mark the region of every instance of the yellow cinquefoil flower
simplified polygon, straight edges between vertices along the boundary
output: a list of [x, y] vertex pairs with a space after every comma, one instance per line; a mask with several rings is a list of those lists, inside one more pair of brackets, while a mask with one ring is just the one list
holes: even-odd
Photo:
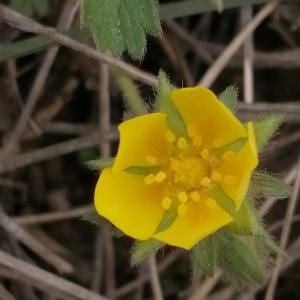
[[[112, 168], [104, 169], [99, 179], [95, 193], [95, 205], [98, 213], [110, 221], [127, 235], [139, 240], [156, 239], [171, 245], [189, 249], [199, 241], [232, 221], [234, 216], [226, 207], [225, 202], [229, 199], [233, 204], [237, 213], [246, 195], [251, 175], [258, 162], [255, 140], [252, 123], [248, 122], [246, 130], [243, 125], [224, 104], [220, 102], [212, 92], [200, 87], [174, 90], [171, 95], [173, 103], [181, 116], [185, 126], [178, 131], [171, 123], [167, 113], [158, 112], [139, 117], [126, 121], [119, 126], [120, 134], [120, 143], [119, 150]], [[170, 225], [158, 231], [159, 226], [164, 218], [171, 213], [175, 216]], [[240, 147], [236, 147], [236, 141], [244, 141]], [[224, 203], [223, 197], [227, 199]]]

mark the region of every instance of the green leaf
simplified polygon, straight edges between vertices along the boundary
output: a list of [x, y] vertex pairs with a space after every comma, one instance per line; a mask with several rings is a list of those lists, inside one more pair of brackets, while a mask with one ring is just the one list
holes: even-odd
[[114, 162], [115, 158], [98, 158], [100, 159], [91, 160], [87, 162], [86, 163], [86, 164], [90, 169], [95, 170], [99, 170], [99, 171], [104, 169], [105, 168], [112, 167]]
[[250, 196], [258, 198], [263, 197], [268, 197], [285, 198], [291, 195], [291, 188], [290, 186], [279, 179], [270, 175], [270, 174], [254, 172], [252, 175], [250, 183], [249, 192], [248, 192]]
[[216, 248], [213, 235], [210, 235], [196, 244], [192, 249], [191, 258], [191, 260], [193, 271], [195, 274], [199, 266], [206, 276], [213, 276], [214, 274], [215, 269], [216, 265]]
[[220, 13], [222, 12], [224, 8], [223, 1], [224, 0], [210, 0], [216, 7], [217, 11]]
[[144, 55], [146, 44], [146, 39], [145, 34], [148, 33], [153, 35], [157, 35], [161, 32], [157, 8], [155, 0], [82, 0], [81, 5], [81, 16], [83, 23], [91, 28], [94, 39], [98, 47], [103, 51], [108, 50], [117, 56], [121, 55], [126, 48], [133, 58], [141, 59]]
[[219, 96], [218, 94], [218, 98], [230, 111], [234, 112], [235, 108], [236, 108], [236, 104], [238, 97], [238, 90], [233, 86], [228, 86]]
[[147, 258], [151, 255], [156, 253], [159, 249], [163, 247], [165, 244], [157, 240], [153, 239], [149, 239], [145, 241], [136, 241], [132, 249], [131, 253], [132, 253], [130, 261], [132, 267], [133, 266], [138, 265], [141, 261]]
[[159, 87], [155, 103], [155, 111], [166, 113], [168, 126], [175, 135], [177, 137], [187, 136], [186, 126], [180, 114], [176, 108], [172, 100], [171, 95], [172, 90], [166, 74], [161, 70], [160, 71], [158, 76], [159, 82]]
[[11, 0], [10, 2], [11, 8], [19, 12], [20, 13], [30, 17], [35, 13], [40, 16], [45, 16], [47, 12], [48, 7], [47, 2], [47, 0], [25, 0], [27, 1], [21, 0]]
[[261, 116], [253, 120], [252, 121], [252, 122], [254, 126], [254, 131], [256, 139], [256, 143], [258, 152], [262, 150], [272, 137], [279, 126], [282, 122], [283, 117], [279, 114], [270, 114]]
[[231, 282], [235, 286], [239, 288], [246, 282], [251, 283], [256, 283], [261, 284], [264, 280], [262, 266], [260, 261], [256, 254], [256, 250], [253, 243], [250, 241], [253, 241], [253, 237], [246, 238], [244, 237], [229, 234], [222, 231], [223, 237], [218, 244], [218, 264], [222, 269], [225, 275]]
[[106, 224], [108, 224], [108, 222], [104, 217], [100, 216], [96, 210], [97, 209], [92, 209], [85, 214], [82, 219], [86, 221], [88, 221], [93, 224], [97, 226], [102, 226]]

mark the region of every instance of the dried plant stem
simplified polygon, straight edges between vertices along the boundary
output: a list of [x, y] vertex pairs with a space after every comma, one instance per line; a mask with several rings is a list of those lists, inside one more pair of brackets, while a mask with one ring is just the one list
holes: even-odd
[[150, 257], [149, 262], [150, 277], [153, 294], [155, 300], [163, 300], [163, 295], [160, 284], [157, 267], [155, 256], [153, 253]]
[[111, 57], [96, 50], [82, 44], [60, 33], [56, 30], [52, 28], [47, 28], [36, 22], [28, 18], [5, 6], [0, 4], [0, 16], [3, 21], [12, 26], [28, 32], [31, 32], [43, 35], [60, 44], [70, 48], [76, 51], [83, 53], [89, 57], [93, 58], [98, 61], [111, 65], [122, 70], [133, 78], [157, 88], [158, 86], [158, 82], [157, 77], [141, 70], [122, 61]]
[[[23, 111], [19, 120], [11, 137], [3, 151], [1, 160], [3, 161], [9, 156], [24, 130], [25, 130], [31, 114], [42, 92], [47, 78], [51, 67], [55, 59], [57, 53], [59, 49], [59, 46], [56, 46], [47, 51], [45, 58], [41, 67], [39, 70]], [[57, 26], [58, 30], [63, 30], [68, 29], [71, 24], [77, 9], [79, 5], [79, 1], [70, 0], [66, 2], [59, 21]]]
[[[300, 156], [299, 154], [297, 171], [294, 183], [294, 190], [292, 195], [288, 203], [285, 220], [283, 226], [280, 242], [280, 247], [284, 249], [286, 247], [288, 240], [292, 223], [293, 217], [295, 210], [300, 191]], [[272, 273], [271, 279], [266, 293], [265, 299], [270, 300], [274, 299], [274, 296], [278, 278], [280, 273], [280, 269], [282, 261], [282, 256], [278, 255], [276, 260], [276, 264], [274, 269]]]
[[[4, 266], [1, 268], [1, 275], [5, 277], [14, 279], [23, 282], [29, 283], [35, 287], [39, 289], [47, 292], [53, 295], [58, 297], [63, 300], [108, 300], [108, 299], [71, 282], [64, 279], [25, 262], [10, 255], [0, 250], [0, 265]], [[4, 272], [6, 268], [7, 272]]]
[[278, 3], [276, 2], [270, 2], [263, 7], [248, 24], [245, 28], [238, 33], [234, 39], [222, 53], [215, 61], [208, 70], [199, 82], [198, 85], [200, 85], [209, 88], [233, 56], [239, 49], [245, 41], [252, 33], [261, 22], [277, 7]]

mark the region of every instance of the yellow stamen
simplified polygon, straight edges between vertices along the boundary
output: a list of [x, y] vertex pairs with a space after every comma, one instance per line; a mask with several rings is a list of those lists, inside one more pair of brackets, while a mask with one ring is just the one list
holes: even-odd
[[229, 162], [233, 159], [234, 155], [234, 152], [232, 151], [228, 151], [224, 153], [222, 157], [222, 159], [228, 162]]
[[160, 172], [156, 174], [155, 179], [156, 182], [162, 182], [166, 177], [166, 173], [165, 173], [161, 171]]
[[219, 181], [222, 180], [222, 176], [223, 177], [219, 172], [215, 171], [214, 170], [211, 176], [211, 179], [215, 181]]
[[186, 148], [187, 144], [187, 142], [185, 138], [181, 137], [177, 142], [177, 147], [182, 150]]
[[197, 129], [195, 125], [188, 125], [187, 128], [188, 134], [191, 138], [195, 137], [197, 133]]
[[209, 198], [206, 200], [206, 204], [209, 209], [215, 209], [217, 205], [215, 200], [211, 199], [213, 198]]
[[199, 135], [193, 138], [193, 145], [196, 147], [200, 147], [202, 144], [202, 137]]
[[187, 211], [187, 205], [183, 204], [180, 204], [178, 207], [178, 214], [180, 215], [184, 215]]
[[203, 186], [207, 186], [211, 183], [211, 179], [207, 177], [205, 177], [201, 180], [200, 184]]
[[202, 158], [202, 159], [206, 160], [208, 158], [209, 154], [209, 152], [207, 148], [204, 148], [201, 152], [201, 154], [200, 154]]
[[191, 199], [196, 202], [198, 202], [200, 200], [200, 196], [198, 192], [197, 191], [193, 191], [190, 195]]
[[224, 142], [225, 143], [223, 138], [218, 138], [214, 140], [213, 144], [215, 148], [220, 148], [224, 146]]
[[165, 133], [167, 141], [170, 141], [168, 142], [173, 143], [176, 139], [176, 138], [173, 132], [169, 131], [165, 131], [167, 132]]
[[155, 175], [154, 174], [150, 174], [144, 178], [144, 182], [148, 185], [149, 185], [155, 182]]
[[235, 176], [231, 175], [225, 175], [223, 178], [223, 182], [228, 185], [233, 185], [237, 183], [237, 178]]
[[172, 199], [169, 197], [165, 197], [162, 202], [162, 207], [166, 209], [166, 210], [169, 209], [172, 203]]
[[155, 165], [157, 162], [157, 158], [153, 156], [146, 156], [146, 159], [148, 163]]
[[187, 202], [188, 198], [188, 197], [184, 191], [179, 193], [178, 194], [178, 198], [180, 202], [185, 203]]

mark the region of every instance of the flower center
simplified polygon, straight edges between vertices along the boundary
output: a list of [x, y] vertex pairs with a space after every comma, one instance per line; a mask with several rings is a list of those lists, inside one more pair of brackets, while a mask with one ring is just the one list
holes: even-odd
[[[214, 187], [215, 184], [222, 181], [224, 184], [231, 185], [237, 184], [237, 178], [231, 174], [221, 174], [219, 170], [220, 165], [225, 161], [231, 161], [234, 157], [234, 151], [224, 151], [219, 158], [215, 156], [213, 149], [209, 150], [202, 143], [202, 138], [197, 132], [196, 126], [190, 124], [187, 128], [189, 139], [181, 137], [176, 140], [174, 133], [170, 131], [166, 131], [166, 139], [173, 144], [173, 153], [168, 162], [163, 166], [161, 171], [156, 174], [150, 174], [144, 178], [145, 183], [149, 185], [155, 182], [164, 184], [168, 187], [169, 195], [162, 200], [162, 206], [167, 210], [174, 204], [177, 209], [178, 214], [182, 215], [186, 213], [188, 209], [187, 205], [190, 200], [195, 202], [203, 201], [209, 209], [215, 209], [218, 203], [207, 195], [207, 192]], [[213, 148], [217, 149], [224, 147], [224, 139], [218, 138], [213, 141]], [[156, 162], [156, 157], [146, 157], [149, 162]]]

